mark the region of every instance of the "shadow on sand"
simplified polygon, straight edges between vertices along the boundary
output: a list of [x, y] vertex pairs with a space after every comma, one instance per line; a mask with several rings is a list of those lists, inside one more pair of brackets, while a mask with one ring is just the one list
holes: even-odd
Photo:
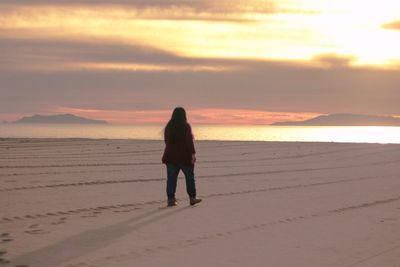
[[158, 208], [145, 213], [125, 221], [109, 226], [98, 229], [88, 231], [72, 236], [52, 245], [22, 255], [10, 260], [10, 265], [22, 265], [32, 267], [53, 267], [97, 250], [108, 246], [111, 242], [132, 232], [140, 229], [148, 225], [159, 221], [190, 208], [190, 206], [186, 206], [181, 208]]

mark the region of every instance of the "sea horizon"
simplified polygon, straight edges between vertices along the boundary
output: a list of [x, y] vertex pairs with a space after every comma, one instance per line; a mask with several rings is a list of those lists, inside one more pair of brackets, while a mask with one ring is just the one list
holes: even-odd
[[[244, 124], [192, 124], [195, 139], [199, 141], [268, 141], [291, 142], [326, 142], [349, 143], [367, 143], [400, 144], [400, 126], [283, 126], [254, 124], [250, 125]], [[26, 123], [6, 123], [2, 122], [0, 129], [0, 138], [74, 138], [97, 139], [123, 139], [146, 140], [163, 140], [163, 129], [165, 125], [157, 123], [129, 124], [107, 124], [103, 125], [79, 124], [48, 124]]]

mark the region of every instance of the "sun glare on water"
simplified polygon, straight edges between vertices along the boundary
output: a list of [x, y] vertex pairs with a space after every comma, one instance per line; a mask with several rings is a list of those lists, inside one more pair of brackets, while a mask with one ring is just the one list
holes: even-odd
[[[301, 142], [328, 142], [351, 143], [391, 143], [400, 144], [400, 127], [347, 127], [287, 126], [237, 125], [210, 125], [192, 124], [194, 134], [197, 141], [208, 140], [233, 141], [278, 141]], [[147, 124], [139, 125], [61, 125], [29, 124], [7, 124], [0, 126], [0, 137], [31, 138], [86, 138], [129, 139], [152, 140], [162, 140], [163, 136], [163, 129], [164, 125], [156, 124], [151, 125]]]
[[400, 143], [400, 127], [376, 127], [364, 126], [350, 127], [346, 126], [342, 127], [332, 126], [333, 127], [321, 126], [236, 126], [227, 126], [204, 125], [193, 128], [196, 130], [196, 138], [199, 140], [224, 140], [247, 141], [282, 141], [305, 142], [319, 142], [362, 143]]

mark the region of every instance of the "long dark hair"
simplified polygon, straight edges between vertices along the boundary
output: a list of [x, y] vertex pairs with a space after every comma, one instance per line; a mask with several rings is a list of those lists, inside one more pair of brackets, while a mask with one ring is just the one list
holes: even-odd
[[165, 138], [169, 140], [170, 142], [175, 143], [179, 140], [181, 140], [184, 136], [188, 126], [187, 120], [186, 113], [185, 109], [181, 107], [176, 107], [173, 112], [171, 118], [167, 124], [164, 130], [164, 134]]

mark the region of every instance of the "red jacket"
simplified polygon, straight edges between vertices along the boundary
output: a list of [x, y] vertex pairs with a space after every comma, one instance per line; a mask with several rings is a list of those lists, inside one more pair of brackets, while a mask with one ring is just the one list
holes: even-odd
[[162, 163], [166, 164], [169, 163], [173, 164], [192, 165], [192, 155], [196, 153], [194, 147], [193, 136], [190, 125], [187, 123], [186, 131], [183, 139], [173, 143], [170, 141], [164, 132], [165, 148], [164, 153], [162, 159]]

